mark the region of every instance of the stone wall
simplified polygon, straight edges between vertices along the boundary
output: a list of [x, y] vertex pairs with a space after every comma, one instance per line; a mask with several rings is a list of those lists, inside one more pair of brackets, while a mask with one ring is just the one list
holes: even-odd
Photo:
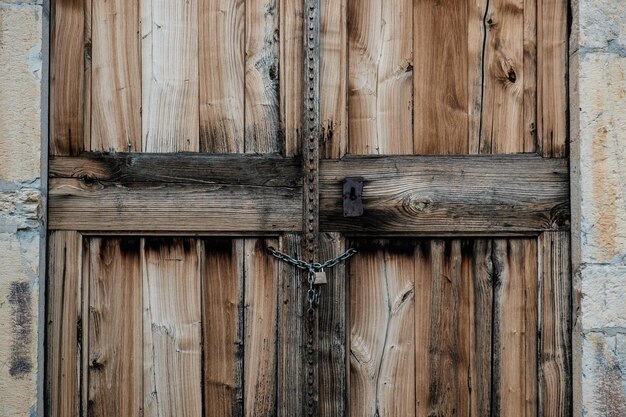
[[576, 332], [574, 336], [575, 402], [575, 415], [618, 417], [626, 417], [626, 6], [622, 0], [574, 0], [572, 6], [572, 33], [570, 45], [570, 98], [573, 234], [573, 259], [579, 309], [576, 313]]
[[37, 415], [41, 396], [41, 372], [39, 343], [42, 336], [40, 318], [40, 292], [44, 230], [43, 224], [44, 204], [42, 189], [42, 102], [42, 79], [42, 70], [44, 15], [43, 6], [35, 1], [0, 0], [0, 417]]

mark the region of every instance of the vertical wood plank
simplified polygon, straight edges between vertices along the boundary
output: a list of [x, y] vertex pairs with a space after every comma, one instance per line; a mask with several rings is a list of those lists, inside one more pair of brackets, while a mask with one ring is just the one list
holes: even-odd
[[494, 240], [493, 260], [495, 285], [494, 290], [492, 401], [492, 413], [503, 416], [535, 416], [537, 411], [537, 256], [537, 246], [535, 240], [528, 239]]
[[90, 240], [89, 303], [89, 394], [87, 415], [96, 417], [101, 416], [134, 416], [141, 415], [143, 407], [142, 332], [142, 299], [140, 261], [140, 242], [138, 238], [94, 238]]
[[[277, 417], [289, 417], [299, 414], [304, 408], [304, 402], [305, 390], [303, 370], [304, 341], [303, 334], [304, 287], [305, 277], [303, 272], [289, 264], [280, 261], [278, 265], [279, 298], [278, 321], [278, 401]], [[279, 250], [297, 258], [301, 258], [302, 237], [298, 234], [285, 234], [280, 237]]]
[[538, 141], [543, 155], [549, 157], [563, 157], [567, 155], [567, 82], [568, 65], [567, 46], [567, 10], [568, 4], [567, 0], [542, 0], [537, 3], [537, 97], [538, 124], [537, 128], [539, 137]]
[[470, 374], [470, 337], [474, 319], [471, 315], [470, 298], [470, 270], [468, 262], [463, 262], [462, 246], [460, 240], [436, 240], [429, 243], [425, 242], [419, 246], [416, 259], [416, 295], [420, 300], [415, 320], [417, 342], [416, 351], [416, 364], [420, 365], [421, 371], [417, 372], [416, 395], [417, 415], [468, 415], [471, 405], [470, 390], [467, 379]]
[[412, 128], [413, 68], [412, 34], [413, 30], [412, 16], [413, 12], [412, 1], [403, 0], [392, 3], [381, 0], [348, 1], [349, 47], [349, 84], [348, 109], [350, 140], [349, 145], [349, 154], [411, 154], [413, 148], [411, 133]]
[[485, 21], [487, 31], [486, 36], [484, 67], [484, 89], [482, 128], [480, 148], [480, 153], [509, 153], [522, 152], [524, 148], [524, 66], [523, 58], [524, 48], [524, 0], [497, 0], [490, 2]]
[[524, 0], [523, 65], [523, 80], [524, 84], [523, 103], [523, 152], [537, 152], [537, 0]]
[[435, 2], [430, 0], [416, 0], [414, 8], [414, 59], [415, 63], [414, 76], [414, 154], [468, 154], [468, 118], [467, 114], [468, 96], [468, 22], [467, 3], [453, 0], [444, 0]]
[[[346, 263], [342, 262], [325, 271], [328, 279], [328, 284], [321, 287], [322, 291], [319, 310], [319, 379], [320, 383], [319, 402], [319, 411], [321, 417], [347, 416], [347, 376], [348, 372], [346, 350], [347, 345], [346, 320], [347, 295], [346, 274]], [[320, 236], [320, 244], [319, 257], [323, 260], [334, 258], [344, 253], [346, 248], [344, 238], [339, 233], [325, 233]]]
[[350, 298], [349, 306], [350, 324], [350, 416], [372, 415], [388, 415], [415, 416], [415, 355], [414, 272], [413, 245], [409, 240], [368, 242], [366, 246], [359, 246], [359, 256], [352, 261], [349, 274]]
[[347, 66], [348, 53], [347, 36], [347, 6], [348, 0], [322, 0], [321, 2], [320, 79], [322, 95], [320, 99], [321, 123], [322, 132], [320, 147], [321, 157], [338, 159], [344, 156], [347, 152], [348, 145], [347, 140], [347, 77], [348, 73]]
[[199, 144], [198, 29], [198, 0], [190, 0], [182, 2], [173, 2], [165, 0], [141, 0], [142, 24], [142, 75], [143, 79], [142, 96], [142, 120], [143, 152], [154, 152], [198, 151]]
[[539, 326], [540, 339], [539, 344], [539, 415], [543, 417], [550, 417], [567, 416], [572, 414], [571, 355], [571, 291], [570, 248], [568, 232], [545, 232], [539, 238], [539, 281], [541, 285], [539, 296], [540, 309]]
[[139, 3], [134, 1], [119, 0], [93, 1], [91, 33], [92, 38], [91, 59], [91, 139], [90, 151], [119, 151], [124, 152], [141, 151], [141, 84]]
[[145, 238], [142, 263], [144, 307], [144, 415], [164, 417], [171, 416], [202, 417], [202, 390], [201, 289], [200, 266], [198, 251], [199, 247], [194, 239], [166, 238]]
[[280, 0], [279, 21], [280, 40], [279, 44], [280, 52], [280, 78], [279, 82], [280, 90], [280, 104], [281, 122], [284, 129], [285, 139], [285, 155], [289, 157], [301, 154], [300, 140], [302, 125], [302, 103], [303, 51], [303, 0]]
[[467, 45], [468, 95], [467, 93], [468, 105], [468, 153], [473, 154], [479, 154], [482, 123], [483, 100], [484, 68], [486, 33], [485, 23], [487, 12], [488, 0], [475, 0], [467, 3], [468, 20], [467, 27], [468, 32]]
[[284, 133], [281, 127], [279, 100], [279, 24], [277, 0], [247, 0], [246, 4], [245, 79], [245, 153], [284, 153]]
[[84, 56], [85, 4], [85, 0], [59, 0], [52, 3], [51, 54], [50, 81], [50, 155], [76, 155], [83, 150], [84, 130], [83, 115], [84, 97]]
[[463, 264], [470, 263], [470, 285], [474, 285], [470, 290], [470, 371], [468, 385], [470, 389], [470, 416], [491, 416], [491, 389], [492, 323], [493, 289], [492, 241], [483, 239], [478, 239], [473, 242], [469, 241], [463, 242], [464, 247], [472, 245], [472, 251], [463, 253]]
[[204, 404], [206, 417], [239, 417], [243, 415], [243, 354], [244, 350], [243, 335], [243, 300], [244, 279], [243, 274], [243, 241], [239, 239], [204, 239], [205, 253], [202, 280], [202, 288], [204, 359]]
[[244, 375], [245, 404], [244, 409], [245, 416], [272, 416], [276, 414], [276, 380], [277, 353], [276, 346], [277, 324], [277, 261], [266, 253], [267, 246], [276, 246], [276, 241], [259, 238], [258, 239], [246, 239], [244, 243], [245, 303]]
[[84, 29], [84, 83], [83, 92], [84, 96], [83, 109], [83, 151], [91, 151], [92, 102], [92, 28], [92, 24], [93, 0], [85, 0]]
[[50, 232], [48, 244], [48, 276], [47, 289], [48, 297], [47, 334], [48, 340], [46, 352], [47, 375], [46, 398], [49, 415], [62, 416], [78, 416], [80, 409], [80, 401], [81, 371], [81, 351], [85, 341], [81, 341], [82, 313], [82, 252], [81, 235], [73, 231]]
[[244, 46], [245, 24], [245, 0], [228, 1], [224, 0], [198, 0], [199, 22], [199, 95], [200, 151], [214, 153], [242, 153], [244, 149], [244, 78], [245, 66]]

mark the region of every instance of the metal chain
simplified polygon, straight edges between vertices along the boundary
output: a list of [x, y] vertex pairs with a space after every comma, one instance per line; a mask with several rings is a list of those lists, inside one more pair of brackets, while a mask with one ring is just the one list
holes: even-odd
[[315, 276], [316, 272], [320, 272], [327, 268], [331, 268], [335, 266], [339, 263], [346, 260], [356, 254], [357, 250], [353, 248], [348, 249], [342, 254], [334, 258], [329, 259], [322, 263], [314, 262], [309, 263], [303, 260], [292, 257], [285, 253], [279, 251], [272, 247], [268, 247], [267, 252], [276, 258], [292, 265], [300, 269], [308, 271], [308, 280], [309, 288], [307, 292], [307, 300], [309, 304], [308, 312], [312, 313], [319, 304], [320, 294], [321, 292], [319, 286], [315, 286]]

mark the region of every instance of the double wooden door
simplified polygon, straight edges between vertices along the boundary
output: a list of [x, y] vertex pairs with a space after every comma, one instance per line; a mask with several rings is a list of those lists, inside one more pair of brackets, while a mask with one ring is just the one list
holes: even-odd
[[[151, 0], [55, 0], [52, 5], [51, 99], [48, 224], [49, 228], [46, 353], [46, 409], [50, 416], [520, 416], [567, 416], [571, 414], [571, 283], [569, 263], [569, 182], [566, 120], [567, 10], [566, 0], [190, 0], [183, 2]], [[269, 245], [304, 261], [325, 261], [354, 246], [359, 254], [325, 271], [328, 277], [314, 314], [307, 313], [307, 274], [267, 254]], [[344, 201], [359, 205], [357, 191], [344, 193], [343, 181], [348, 178], [362, 178], [362, 215], [345, 216]]]

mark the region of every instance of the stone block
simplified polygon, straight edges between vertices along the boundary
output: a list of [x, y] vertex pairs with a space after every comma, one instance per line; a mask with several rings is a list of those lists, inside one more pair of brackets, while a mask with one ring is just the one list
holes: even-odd
[[31, 181], [40, 177], [41, 137], [41, 82], [42, 62], [41, 53], [42, 19], [40, 6], [21, 6], [19, 7], [0, 7], [0, 80], [0, 180], [11, 181]]
[[582, 287], [582, 313], [581, 318], [583, 330], [607, 327], [621, 327], [626, 328], [626, 267], [622, 266], [600, 265], [586, 265], [581, 269]]
[[578, 20], [579, 42], [581, 48], [601, 48], [612, 49], [617, 51], [626, 48], [626, 14], [624, 11], [624, 3], [620, 0], [579, 0]]
[[582, 384], [583, 396], [582, 412], [584, 417], [624, 417], [626, 413], [626, 333], [619, 333], [609, 334], [601, 332], [593, 332], [585, 335], [583, 341], [583, 380]]
[[579, 187], [581, 201], [573, 203], [580, 205], [581, 263], [611, 263], [624, 264], [626, 257], [626, 179], [626, 58], [606, 53], [581, 54], [579, 61], [578, 89], [580, 98], [579, 109], [578, 166], [580, 182]]

